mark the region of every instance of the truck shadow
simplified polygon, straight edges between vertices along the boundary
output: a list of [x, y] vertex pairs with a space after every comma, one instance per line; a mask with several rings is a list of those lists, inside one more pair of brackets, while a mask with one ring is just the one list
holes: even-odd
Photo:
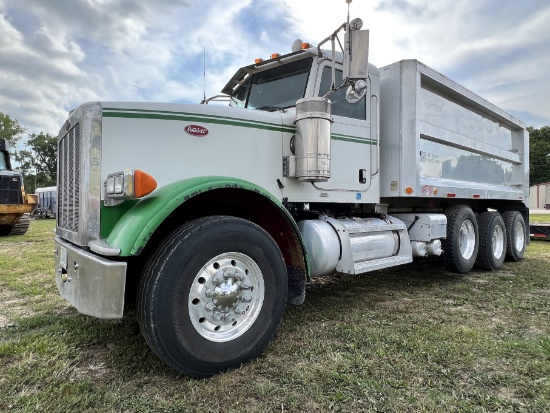
[[[281, 327], [283, 337], [302, 327], [304, 320], [322, 319], [328, 321], [341, 322], [339, 315], [360, 306], [374, 309], [378, 305], [389, 300], [394, 301], [425, 294], [431, 290], [436, 292], [464, 281], [466, 276], [454, 274], [444, 270], [439, 261], [429, 259], [396, 268], [392, 268], [359, 275], [334, 274], [313, 279], [307, 286], [305, 303], [300, 306], [287, 305], [284, 321]], [[76, 314], [65, 321], [73, 325], [75, 317], [80, 320], [77, 324], [79, 329], [93, 331], [93, 337], [86, 334], [87, 339], [79, 339], [79, 335], [75, 336], [73, 345], [84, 350], [77, 367], [85, 374], [113, 375], [119, 377], [127, 373], [139, 376], [153, 375], [167, 378], [180, 379], [179, 375], [161, 362], [148, 347], [140, 331], [134, 307], [130, 306], [123, 319], [116, 321], [99, 320]], [[485, 272], [472, 271], [467, 277], [484, 277]]]

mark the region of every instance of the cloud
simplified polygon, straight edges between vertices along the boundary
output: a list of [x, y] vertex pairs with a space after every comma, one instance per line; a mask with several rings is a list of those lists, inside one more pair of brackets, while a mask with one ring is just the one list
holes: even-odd
[[[70, 110], [84, 101], [107, 100], [198, 102], [202, 97], [205, 82], [207, 96], [217, 94], [237, 69], [252, 62], [255, 57], [267, 58], [273, 52], [288, 53], [295, 38], [317, 43], [331, 33], [348, 17], [345, 2], [332, 0], [213, 0], [157, 0], [153, 2], [126, 0], [59, 0], [47, 2], [40, 0], [0, 0], [0, 111], [8, 114], [33, 131], [56, 133]], [[379, 67], [406, 58], [416, 58], [473, 90], [504, 109], [536, 121], [538, 126], [550, 123], [550, 104], [544, 100], [550, 89], [545, 71], [550, 58], [546, 50], [550, 40], [550, 7], [545, 0], [532, 0], [528, 2], [474, 1], [382, 0], [356, 1], [351, 4], [351, 16], [360, 16], [371, 31], [370, 61]], [[203, 51], [206, 47], [206, 79], [203, 78]]]

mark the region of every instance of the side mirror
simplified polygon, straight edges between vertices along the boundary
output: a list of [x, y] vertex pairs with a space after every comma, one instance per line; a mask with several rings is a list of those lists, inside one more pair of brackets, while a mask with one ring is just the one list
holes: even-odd
[[362, 21], [359, 19], [355, 19], [346, 25], [345, 43], [344, 52], [344, 78], [351, 80], [366, 79], [368, 76], [368, 60], [369, 38], [369, 30], [360, 30], [362, 26]]
[[367, 90], [367, 82], [363, 80], [357, 80], [355, 83], [349, 86], [346, 92], [346, 98], [347, 102], [354, 104], [359, 102], [365, 97]]

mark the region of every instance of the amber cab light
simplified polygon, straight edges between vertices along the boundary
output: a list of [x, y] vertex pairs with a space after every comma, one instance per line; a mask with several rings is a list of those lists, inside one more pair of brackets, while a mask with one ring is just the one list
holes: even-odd
[[274, 59], [279, 57], [281, 55], [278, 53], [274, 53], [272, 54], [271, 55], [271, 59]]
[[149, 194], [155, 190], [157, 186], [157, 182], [152, 176], [140, 170], [134, 170], [134, 198], [140, 198]]

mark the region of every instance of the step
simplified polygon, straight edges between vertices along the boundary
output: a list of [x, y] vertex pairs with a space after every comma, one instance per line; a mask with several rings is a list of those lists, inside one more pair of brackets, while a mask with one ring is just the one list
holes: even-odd
[[354, 270], [355, 270], [354, 274], [359, 274], [367, 272], [400, 265], [412, 262], [412, 257], [408, 256], [393, 256], [389, 257], [355, 263]]

